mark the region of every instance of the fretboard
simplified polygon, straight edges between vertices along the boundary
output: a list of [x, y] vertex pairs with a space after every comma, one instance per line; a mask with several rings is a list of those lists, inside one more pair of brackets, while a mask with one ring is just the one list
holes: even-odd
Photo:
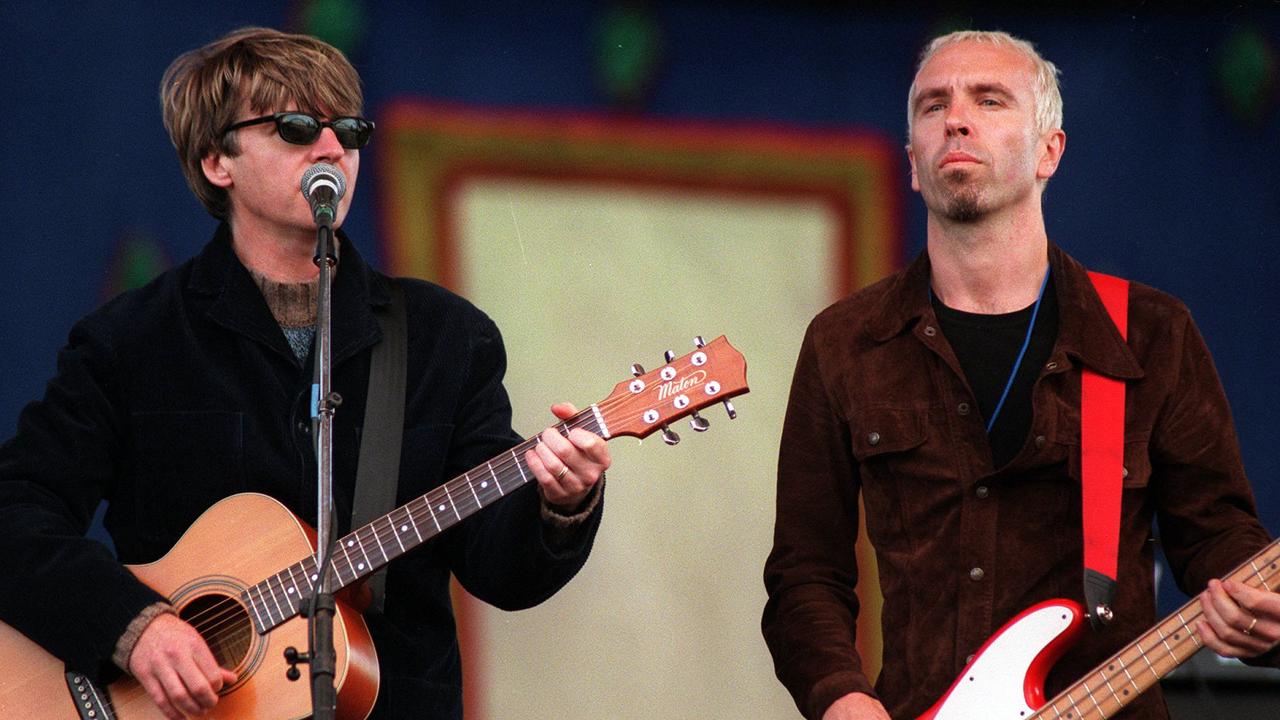
[[[542, 441], [535, 436], [339, 539], [335, 545], [330, 565], [335, 591], [352, 584], [533, 480], [534, 476], [524, 461], [524, 453]], [[261, 634], [269, 631], [297, 614], [304, 603], [308, 602], [317, 580], [317, 559], [311, 555], [287, 567], [245, 590], [240, 597], [250, 609], [256, 631]], [[582, 428], [608, 439], [599, 410], [594, 405], [555, 426], [562, 434], [573, 428]]]
[[[1201, 649], [1202, 644], [1195, 625], [1204, 616], [1200, 600], [1194, 599], [1099, 666], [1095, 670], [1044, 705], [1029, 720], [1103, 720], [1111, 717]], [[1276, 540], [1226, 577], [1249, 586], [1274, 591], [1280, 588], [1280, 540]]]

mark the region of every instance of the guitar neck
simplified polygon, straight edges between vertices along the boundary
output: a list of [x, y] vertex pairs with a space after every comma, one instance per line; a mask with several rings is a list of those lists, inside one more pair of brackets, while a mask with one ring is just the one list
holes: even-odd
[[[1195, 624], [1204, 616], [1199, 599], [1195, 598], [1100, 665], [1085, 677], [1055, 697], [1032, 716], [1032, 720], [1101, 720], [1111, 717], [1199, 651], [1203, 645]], [[1274, 591], [1280, 588], [1280, 540], [1276, 540], [1225, 577], [1252, 587]]]
[[[535, 476], [524, 461], [524, 454], [542, 441], [535, 436], [339, 539], [334, 547], [330, 564], [335, 590], [349, 586], [533, 480]], [[309, 556], [243, 591], [241, 599], [247, 603], [257, 631], [263, 634], [296, 615], [313, 592], [317, 578], [315, 556]], [[564, 435], [571, 429], [580, 428], [610, 439], [598, 407], [594, 405], [555, 426]]]

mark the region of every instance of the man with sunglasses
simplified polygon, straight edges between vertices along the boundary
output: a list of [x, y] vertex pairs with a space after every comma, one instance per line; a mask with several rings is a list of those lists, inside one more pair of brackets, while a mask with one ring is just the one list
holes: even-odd
[[[221, 225], [202, 253], [139, 290], [121, 295], [75, 325], [44, 399], [25, 408], [15, 437], [0, 447], [0, 549], [0, 617], [73, 668], [97, 677], [131, 673], [167, 718], [204, 714], [237, 676], [217, 664], [204, 639], [159, 595], [121, 566], [160, 559], [207, 507], [236, 492], [259, 492], [276, 498], [313, 526], [316, 521], [310, 391], [317, 280], [314, 215], [298, 189], [301, 175], [317, 162], [339, 167], [348, 182], [332, 225], [339, 229], [355, 194], [361, 150], [375, 126], [361, 116], [362, 97], [356, 72], [338, 50], [313, 38], [248, 27], [181, 56], [169, 67], [160, 86], [164, 120], [192, 190]], [[375, 718], [462, 718], [460, 662], [448, 580], [454, 574], [473, 595], [508, 610], [536, 605], [560, 588], [583, 566], [598, 526], [608, 450], [600, 438], [581, 429], [562, 435], [549, 429], [524, 459], [536, 480], [389, 566], [383, 607], [366, 614], [381, 668]], [[338, 533], [348, 532], [372, 354], [381, 337], [374, 313], [390, 304], [394, 284], [402, 291], [408, 324], [406, 388], [398, 503], [413, 498], [518, 444], [502, 379], [506, 360], [499, 332], [488, 317], [464, 300], [428, 282], [390, 279], [365, 264], [355, 242], [339, 230], [333, 290], [333, 387], [344, 399], [334, 421], [334, 498]], [[96, 506], [104, 499], [118, 560], [84, 534]], [[569, 404], [551, 408], [560, 419], [575, 413]]]

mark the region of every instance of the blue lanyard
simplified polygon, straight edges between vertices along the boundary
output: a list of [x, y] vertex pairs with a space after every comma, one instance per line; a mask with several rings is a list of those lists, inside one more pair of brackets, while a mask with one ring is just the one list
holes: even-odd
[[1038, 296], [1033, 308], [1025, 339], [1015, 361], [1001, 396], [987, 424], [986, 432], [990, 433], [1000, 413], [1018, 372], [1031, 339], [1036, 322], [1038, 313], [1050, 273], [1047, 267], [1039, 292]]

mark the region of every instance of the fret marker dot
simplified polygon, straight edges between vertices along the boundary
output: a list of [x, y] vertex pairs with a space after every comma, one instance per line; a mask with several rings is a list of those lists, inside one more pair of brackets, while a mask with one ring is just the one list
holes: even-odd
[[485, 481], [481, 483], [481, 488], [487, 488], [488, 484], [487, 481]]
[[444, 506], [443, 504], [439, 506], [438, 509], [439, 510], [443, 512], [445, 509], [445, 504]]
[[295, 588], [291, 587], [290, 587], [286, 589], [287, 594], [292, 594], [295, 592]]
[[311, 575], [311, 581], [316, 581], [318, 577], [316, 574], [312, 574], [314, 575]]
[[348, 547], [353, 547], [354, 545], [354, 541], [349, 540], [347, 544]]
[[406, 525], [402, 525], [400, 529], [402, 533], [403, 532], [407, 532], [408, 528], [408, 526]]
[[358, 563], [357, 565], [357, 569], [362, 570], [366, 567], [364, 563]]

